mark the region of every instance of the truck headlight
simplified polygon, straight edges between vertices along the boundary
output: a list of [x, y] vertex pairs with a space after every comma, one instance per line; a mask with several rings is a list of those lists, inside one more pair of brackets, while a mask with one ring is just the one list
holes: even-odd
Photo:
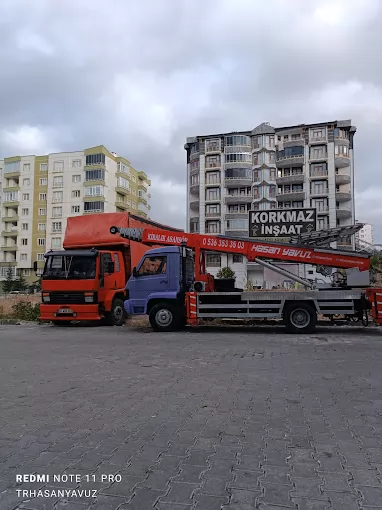
[[45, 302], [50, 302], [50, 297], [49, 293], [43, 293], [42, 297], [42, 301]]
[[93, 303], [94, 301], [94, 294], [92, 293], [85, 293], [85, 298], [84, 298], [86, 303]]

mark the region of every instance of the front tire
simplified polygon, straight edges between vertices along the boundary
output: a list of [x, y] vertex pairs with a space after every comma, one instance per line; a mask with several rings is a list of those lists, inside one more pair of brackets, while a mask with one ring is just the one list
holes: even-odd
[[166, 303], [159, 303], [153, 306], [149, 314], [149, 321], [151, 326], [155, 331], [159, 331], [166, 332], [175, 331], [179, 326], [179, 319], [176, 318], [176, 312], [175, 307], [170, 304]]
[[107, 314], [105, 318], [105, 322], [107, 325], [118, 326], [123, 326], [125, 322], [126, 318], [126, 313], [124, 307], [124, 303], [121, 299], [117, 298], [113, 300], [112, 305], [111, 311]]
[[317, 313], [311, 305], [304, 303], [287, 304], [284, 310], [284, 323], [288, 332], [293, 333], [304, 334], [313, 332], [316, 326], [317, 322]]

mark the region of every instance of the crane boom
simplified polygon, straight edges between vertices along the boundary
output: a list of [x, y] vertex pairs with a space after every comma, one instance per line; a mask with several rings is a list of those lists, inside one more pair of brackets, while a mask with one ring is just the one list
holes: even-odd
[[250, 240], [239, 238], [189, 233], [178, 233], [171, 231], [160, 231], [148, 228], [121, 228], [114, 226], [109, 230], [113, 235], [118, 233], [121, 237], [146, 244], [180, 246], [184, 245], [189, 248], [200, 251], [210, 251], [226, 253], [240, 254], [246, 257], [248, 261], [256, 261], [256, 259], [268, 259], [307, 264], [327, 266], [346, 269], [356, 268], [362, 271], [370, 270], [370, 256], [366, 254], [336, 250], [334, 249], [300, 245]]

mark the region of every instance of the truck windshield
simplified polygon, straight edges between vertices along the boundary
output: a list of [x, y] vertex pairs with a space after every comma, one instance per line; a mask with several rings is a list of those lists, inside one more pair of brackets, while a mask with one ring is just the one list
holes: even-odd
[[89, 256], [68, 256], [70, 255], [60, 256], [49, 256], [46, 262], [43, 275], [43, 279], [94, 279], [96, 275], [96, 258]]

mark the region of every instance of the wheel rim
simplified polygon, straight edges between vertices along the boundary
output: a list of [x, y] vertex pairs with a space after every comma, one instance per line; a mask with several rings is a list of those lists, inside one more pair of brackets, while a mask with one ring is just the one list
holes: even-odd
[[170, 310], [166, 309], [162, 309], [157, 312], [155, 319], [156, 317], [156, 322], [159, 326], [163, 327], [167, 327], [168, 326], [172, 323], [173, 317], [173, 316]]
[[122, 319], [123, 315], [123, 310], [121, 306], [116, 306], [114, 309], [114, 314], [113, 312], [114, 319], [117, 323], [118, 322]]
[[300, 329], [306, 327], [310, 324], [310, 316], [308, 312], [304, 309], [294, 309], [290, 316], [290, 321], [293, 326]]

